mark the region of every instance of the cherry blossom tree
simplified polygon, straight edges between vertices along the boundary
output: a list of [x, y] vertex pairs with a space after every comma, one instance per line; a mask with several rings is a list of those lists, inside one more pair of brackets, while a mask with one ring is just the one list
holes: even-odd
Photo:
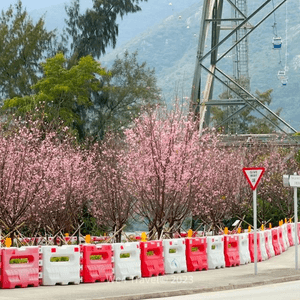
[[135, 207], [135, 212], [147, 220], [151, 236], [155, 230], [160, 238], [165, 226], [170, 226], [168, 230], [172, 229], [175, 230], [179, 228], [184, 219], [192, 213], [191, 209], [194, 199], [196, 179], [200, 171], [196, 167], [196, 162], [199, 157], [199, 137], [196, 124], [188, 117], [182, 114], [181, 108], [177, 106], [171, 112], [166, 109], [158, 106], [154, 111], [146, 112], [136, 119], [133, 127], [125, 131], [127, 147], [127, 153], [124, 157], [123, 166], [126, 171], [127, 180], [133, 195], [137, 200]]
[[[63, 230], [67, 224], [73, 224], [78, 217], [82, 204], [89, 196], [92, 191], [93, 179], [92, 157], [83, 150], [75, 146], [74, 139], [65, 134], [64, 139], [62, 133], [58, 136], [56, 132], [41, 130], [41, 120], [23, 122], [16, 121], [7, 129], [0, 127], [0, 226], [7, 231], [10, 232], [23, 225], [34, 230], [47, 226], [55, 230]], [[68, 128], [61, 130], [67, 132]]]

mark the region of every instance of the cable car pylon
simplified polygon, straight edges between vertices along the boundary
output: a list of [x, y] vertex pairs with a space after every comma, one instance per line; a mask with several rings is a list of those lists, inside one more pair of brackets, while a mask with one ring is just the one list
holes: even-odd
[[[249, 16], [243, 6], [247, 5], [247, 0], [203, 0], [203, 5], [197, 54], [191, 97], [190, 107], [190, 111], [199, 123], [199, 127], [200, 135], [204, 127], [208, 127], [210, 123], [210, 107], [223, 105], [231, 107], [236, 107], [227, 118], [225, 122], [229, 122], [244, 110], [245, 108], [250, 107], [270, 122], [276, 128], [285, 134], [298, 132], [294, 128], [266, 106], [256, 97], [250, 93], [250, 84], [242, 85], [238, 76], [229, 75], [220, 68], [218, 64], [221, 60], [234, 50], [238, 53], [237, 58], [237, 64], [240, 64], [241, 44], [245, 42], [248, 36], [288, 0], [281, 0], [277, 6], [272, 8], [257, 24], [251, 26], [250, 21], [272, 1], [270, 0], [265, 1], [259, 6]], [[234, 96], [232, 99], [218, 100], [213, 99], [215, 81], [221, 82]], [[230, 5], [234, 13], [229, 17], [223, 17], [224, 5]], [[233, 43], [228, 46], [228, 40], [232, 37], [236, 37]], [[226, 29], [229, 33], [223, 36], [220, 31]], [[221, 45], [224, 52], [218, 55]], [[209, 45], [208, 41], [210, 41], [210, 48], [205, 48], [205, 45]], [[226, 27], [226, 22], [231, 22], [231, 25]], [[275, 123], [273, 119], [277, 120]]]

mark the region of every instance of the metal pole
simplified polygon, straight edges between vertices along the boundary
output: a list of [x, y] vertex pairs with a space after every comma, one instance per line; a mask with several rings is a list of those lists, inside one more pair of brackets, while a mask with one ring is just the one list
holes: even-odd
[[294, 215], [295, 237], [295, 269], [298, 270], [298, 221], [297, 200], [297, 187], [294, 187]]
[[254, 235], [254, 265], [255, 275], [257, 275], [257, 192], [256, 188], [253, 192], [253, 217]]

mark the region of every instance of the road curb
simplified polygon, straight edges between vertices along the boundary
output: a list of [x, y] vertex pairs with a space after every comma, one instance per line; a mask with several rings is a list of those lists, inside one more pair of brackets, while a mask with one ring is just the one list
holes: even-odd
[[300, 280], [300, 275], [293, 275], [291, 276], [281, 277], [268, 280], [232, 285], [221, 286], [209, 288], [203, 288], [187, 290], [180, 290], [161, 292], [142, 294], [136, 294], [128, 295], [113, 297], [98, 298], [93, 300], [137, 300], [146, 299], [161, 298], [168, 297], [181, 296], [202, 293], [213, 292], [230, 290], [246, 288], [272, 284], [287, 282]]

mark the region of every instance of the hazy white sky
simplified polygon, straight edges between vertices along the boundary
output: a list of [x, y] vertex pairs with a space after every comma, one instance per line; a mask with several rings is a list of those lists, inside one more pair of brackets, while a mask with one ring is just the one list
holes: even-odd
[[[65, 3], [69, 3], [71, 1], [69, 0], [21, 0], [23, 4], [23, 6], [27, 8], [28, 11], [35, 10], [33, 9], [38, 9], [48, 7], [54, 5]], [[10, 4], [14, 4], [17, 3], [17, 0], [0, 0], [0, 10], [6, 9], [8, 8]]]

